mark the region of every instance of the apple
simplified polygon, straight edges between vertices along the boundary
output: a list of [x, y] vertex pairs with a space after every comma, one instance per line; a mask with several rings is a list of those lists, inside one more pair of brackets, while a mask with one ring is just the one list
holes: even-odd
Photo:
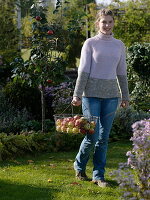
[[73, 117], [69, 117], [67, 118], [66, 118], [68, 122], [73, 121], [74, 121], [74, 118]]
[[61, 125], [67, 127], [68, 125], [68, 121], [64, 119], [65, 120], [63, 120]]
[[56, 131], [61, 132], [61, 126], [56, 126]]
[[88, 132], [90, 134], [94, 134], [94, 129], [89, 129]]
[[75, 126], [78, 127], [80, 127], [81, 124], [80, 119], [77, 119], [75, 122]]
[[66, 130], [67, 133], [72, 133], [73, 132], [72, 128], [69, 128], [69, 126]]
[[57, 119], [56, 124], [56, 125], [60, 126], [58, 125], [61, 125], [62, 120], [61, 119]]
[[72, 129], [73, 134], [74, 133], [79, 133], [79, 128], [75, 127]]
[[74, 120], [80, 119], [80, 116], [78, 115], [76, 115], [72, 118], [74, 118]]
[[53, 81], [51, 80], [47, 80], [47, 83], [53, 83]]
[[91, 121], [90, 123], [90, 127], [93, 128], [95, 128], [96, 124], [96, 122], [95, 121]]
[[39, 21], [42, 19], [40, 16], [36, 16], [35, 18], [38, 22]]
[[80, 128], [79, 131], [80, 133], [85, 134], [88, 132], [84, 129]]
[[49, 35], [53, 35], [54, 34], [53, 30], [48, 30], [47, 33]]
[[89, 130], [90, 128], [90, 123], [88, 121], [84, 126], [85, 131], [86, 130]]
[[73, 128], [75, 124], [73, 121], [69, 121], [68, 123], [68, 127]]
[[65, 126], [61, 126], [61, 132], [67, 132], [67, 128]]

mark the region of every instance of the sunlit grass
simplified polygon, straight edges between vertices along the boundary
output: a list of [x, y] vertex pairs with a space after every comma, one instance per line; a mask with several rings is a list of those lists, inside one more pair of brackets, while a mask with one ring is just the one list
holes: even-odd
[[[131, 148], [131, 144], [128, 142], [117, 142], [109, 144], [109, 149], [108, 153], [106, 173], [106, 180], [110, 182], [111, 187], [103, 189], [94, 184], [90, 182], [86, 182], [78, 181], [74, 178], [74, 174], [73, 165], [74, 159], [77, 152], [68, 152], [46, 153], [34, 156], [28, 156], [11, 161], [0, 162], [0, 200], [28, 200], [26, 199], [34, 200], [52, 200], [50, 199], [62, 200], [115, 200], [119, 199], [119, 193], [118, 186], [116, 182], [112, 180], [112, 178], [109, 173], [118, 168], [118, 163], [126, 161], [126, 152]], [[90, 178], [92, 174], [92, 160], [90, 160], [87, 167], [87, 174]]]

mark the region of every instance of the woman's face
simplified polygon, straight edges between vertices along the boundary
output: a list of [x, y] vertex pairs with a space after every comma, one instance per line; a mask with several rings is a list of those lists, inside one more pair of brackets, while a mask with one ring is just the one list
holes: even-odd
[[104, 34], [106, 35], [110, 35], [112, 32], [114, 26], [114, 22], [113, 18], [109, 15], [105, 16], [102, 16], [99, 22], [98, 23], [99, 31]]

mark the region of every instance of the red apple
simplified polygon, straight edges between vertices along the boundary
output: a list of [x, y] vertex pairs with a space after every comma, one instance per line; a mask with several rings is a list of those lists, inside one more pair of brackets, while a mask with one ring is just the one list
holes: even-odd
[[42, 19], [40, 16], [36, 16], [35, 18], [38, 22], [39, 21]]
[[79, 131], [80, 133], [85, 134], [88, 132], [84, 129], [80, 128]]
[[47, 80], [47, 83], [53, 83], [53, 81], [51, 80]]
[[80, 121], [78, 118], [75, 122], [75, 126], [78, 127], [80, 127], [81, 122]]
[[74, 118], [74, 120], [80, 119], [80, 116], [79, 115], [75, 115]]
[[47, 33], [49, 35], [53, 35], [54, 34], [53, 30], [48, 30]]
[[65, 119], [64, 119], [61, 124], [63, 124], [61, 125], [67, 127], [68, 125], [68, 121]]
[[94, 134], [94, 129], [91, 129], [87, 132], [90, 134]]

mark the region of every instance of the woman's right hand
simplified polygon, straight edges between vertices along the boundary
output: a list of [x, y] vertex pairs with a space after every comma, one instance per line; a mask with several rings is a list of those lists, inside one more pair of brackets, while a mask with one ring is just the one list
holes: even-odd
[[71, 102], [73, 106], [80, 106], [81, 104], [81, 99], [80, 98], [75, 96], [75, 98], [74, 96], [72, 101], [73, 102]]

